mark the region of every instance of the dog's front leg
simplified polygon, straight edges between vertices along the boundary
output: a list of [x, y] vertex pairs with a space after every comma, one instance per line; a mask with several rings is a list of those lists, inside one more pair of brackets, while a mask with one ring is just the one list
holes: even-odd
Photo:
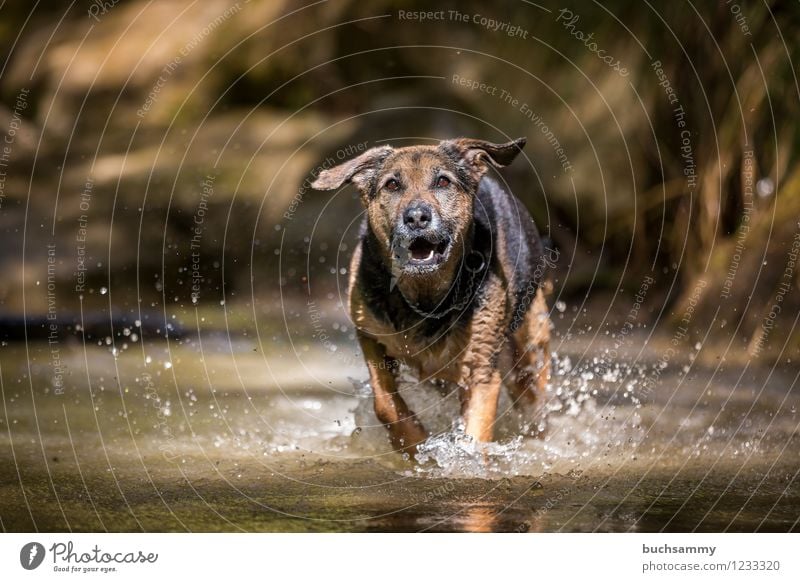
[[421, 423], [397, 391], [395, 377], [398, 366], [396, 360], [387, 355], [384, 347], [373, 339], [363, 334], [359, 334], [359, 342], [365, 357], [369, 371], [371, 385], [374, 395], [374, 405], [376, 416], [386, 427], [389, 432], [391, 444], [399, 452], [404, 452], [413, 457], [417, 451], [417, 445], [427, 439], [428, 435]]
[[481, 369], [476, 373], [472, 372], [469, 376], [468, 384], [463, 385], [461, 389], [461, 411], [466, 433], [479, 441], [487, 442], [493, 439], [494, 424], [496, 419], [497, 406], [501, 382], [499, 371], [495, 369]]
[[507, 301], [504, 288], [496, 278], [487, 283], [484, 299], [477, 308], [471, 323], [471, 334], [469, 346], [464, 356], [460, 381], [461, 411], [466, 433], [479, 441], [492, 441], [494, 426], [496, 419], [498, 401], [501, 384], [501, 377], [498, 367], [498, 359], [503, 343], [503, 328]]

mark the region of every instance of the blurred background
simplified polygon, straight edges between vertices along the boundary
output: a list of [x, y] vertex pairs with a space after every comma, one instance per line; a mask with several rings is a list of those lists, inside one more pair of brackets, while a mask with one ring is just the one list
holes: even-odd
[[[797, 41], [789, 34], [800, 24], [800, 9], [796, 2], [768, 2], [757, 9], [726, 1], [652, 8], [622, 1], [560, 6], [511, 1], [489, 6], [479, 2], [442, 3], [339, 0], [313, 3], [258, 1], [148, 1], [4, 4], [0, 26], [0, 126], [8, 136], [2, 169], [0, 319], [8, 323], [5, 336], [19, 335], [22, 318], [44, 325], [48, 311], [47, 278], [57, 288], [57, 322], [74, 327], [81, 294], [85, 319], [101, 328], [108, 319], [138, 319], [137, 309], [178, 326], [196, 309], [220, 312], [220, 302], [240, 327], [279, 315], [290, 301], [338, 300], [361, 206], [350, 189], [334, 195], [309, 190], [306, 182], [328, 157], [340, 161], [382, 142], [404, 145], [464, 135], [499, 141], [527, 135], [526, 156], [502, 174], [561, 252], [555, 290], [568, 304], [620, 321], [635, 293], [643, 276], [656, 278], [640, 322], [657, 320], [668, 335], [693, 294], [699, 303], [691, 325], [710, 340], [731, 346], [731, 356], [775, 358], [787, 339], [795, 350], [800, 344], [794, 320], [800, 304], [796, 271], [785, 276], [799, 215]], [[789, 283], [779, 313], [771, 314], [781, 282]], [[776, 324], [764, 341], [764, 321]]]

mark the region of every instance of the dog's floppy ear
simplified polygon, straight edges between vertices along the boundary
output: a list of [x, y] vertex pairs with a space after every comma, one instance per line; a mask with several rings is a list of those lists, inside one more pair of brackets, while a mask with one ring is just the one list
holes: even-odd
[[330, 190], [338, 188], [344, 183], [352, 182], [362, 189], [375, 175], [385, 159], [393, 152], [392, 146], [379, 146], [368, 150], [357, 157], [332, 168], [323, 170], [311, 185], [315, 190]]
[[526, 138], [522, 137], [515, 140], [501, 144], [470, 138], [459, 138], [442, 142], [442, 147], [462, 160], [468, 168], [478, 176], [483, 175], [488, 169], [487, 163], [497, 168], [509, 165], [521, 151], [527, 142]]

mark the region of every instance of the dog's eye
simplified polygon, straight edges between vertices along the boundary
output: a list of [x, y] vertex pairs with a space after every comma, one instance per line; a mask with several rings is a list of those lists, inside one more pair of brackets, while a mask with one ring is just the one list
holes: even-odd
[[399, 182], [398, 181], [394, 179], [390, 179], [390, 180], [386, 182], [385, 186], [384, 186], [386, 190], [391, 191], [395, 191], [399, 190], [400, 186]]
[[445, 188], [451, 184], [451, 183], [450, 179], [445, 176], [441, 176], [437, 179], [436, 186], [440, 188]]

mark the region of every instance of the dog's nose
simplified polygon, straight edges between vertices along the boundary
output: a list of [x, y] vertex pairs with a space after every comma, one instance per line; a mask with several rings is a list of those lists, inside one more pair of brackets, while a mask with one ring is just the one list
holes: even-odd
[[420, 230], [425, 228], [430, 224], [432, 215], [432, 210], [429, 204], [422, 202], [412, 202], [406, 209], [403, 216], [404, 224], [413, 230]]

